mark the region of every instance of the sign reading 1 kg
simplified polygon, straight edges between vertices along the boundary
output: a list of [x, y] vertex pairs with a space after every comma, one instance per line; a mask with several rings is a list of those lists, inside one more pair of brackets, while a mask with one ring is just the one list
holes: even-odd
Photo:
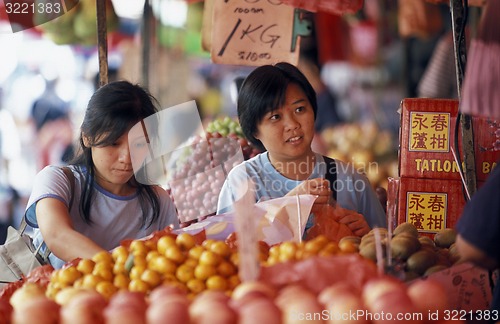
[[295, 38], [294, 31], [295, 9], [276, 0], [246, 0], [242, 1], [214, 0], [211, 55], [213, 63], [241, 65], [256, 65], [270, 64], [281, 61], [286, 61], [297, 65], [299, 53], [299, 43]]

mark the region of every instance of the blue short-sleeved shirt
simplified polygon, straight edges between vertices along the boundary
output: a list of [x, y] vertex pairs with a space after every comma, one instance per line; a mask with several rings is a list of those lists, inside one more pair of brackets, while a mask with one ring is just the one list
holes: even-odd
[[[284, 196], [302, 182], [286, 178], [273, 167], [266, 151], [234, 167], [229, 173], [220, 193], [218, 203], [218, 214], [232, 210], [232, 204], [241, 193], [242, 186], [250, 176], [255, 187], [255, 200], [279, 198]], [[358, 212], [364, 216], [370, 227], [386, 227], [386, 215], [375, 192], [364, 174], [356, 172], [352, 165], [336, 160], [337, 168], [337, 181], [335, 185], [337, 189], [337, 201], [341, 207]], [[327, 166], [322, 155], [316, 153], [315, 165], [308, 179], [325, 177]], [[311, 226], [312, 222], [308, 221], [307, 229]]]

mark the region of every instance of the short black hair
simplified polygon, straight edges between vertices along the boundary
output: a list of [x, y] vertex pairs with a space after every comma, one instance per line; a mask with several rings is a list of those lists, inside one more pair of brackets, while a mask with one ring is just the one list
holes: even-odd
[[296, 84], [303, 90], [313, 109], [315, 119], [316, 117], [317, 107], [316, 94], [311, 84], [300, 70], [292, 64], [284, 62], [280, 62], [273, 65], [267, 65], [261, 66], [252, 71], [245, 79], [242, 85], [238, 96], [237, 109], [239, 121], [243, 132], [245, 136], [250, 142], [261, 150], [265, 150], [263, 144], [254, 136], [257, 130], [257, 126], [267, 112], [275, 110], [284, 104], [286, 91], [290, 83]]

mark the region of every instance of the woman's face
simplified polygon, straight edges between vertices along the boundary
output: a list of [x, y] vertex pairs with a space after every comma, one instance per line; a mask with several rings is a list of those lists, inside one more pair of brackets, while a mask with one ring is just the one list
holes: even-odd
[[262, 119], [257, 126], [257, 132], [254, 136], [260, 140], [270, 155], [271, 160], [285, 162], [303, 160], [312, 155], [311, 143], [314, 136], [314, 111], [307, 97], [301, 87], [291, 82], [286, 91], [284, 105], [273, 111], [268, 112]]
[[91, 148], [92, 152], [92, 157], [95, 169], [97, 183], [102, 187], [108, 191], [118, 195], [127, 195], [132, 193], [128, 183], [134, 174], [130, 154], [128, 135], [126, 132], [113, 144], [106, 146], [94, 146]]

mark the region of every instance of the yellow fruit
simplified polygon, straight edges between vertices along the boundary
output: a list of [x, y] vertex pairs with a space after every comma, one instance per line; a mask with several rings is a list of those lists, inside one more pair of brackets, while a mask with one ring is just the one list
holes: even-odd
[[92, 272], [92, 274], [100, 277], [104, 280], [108, 281], [112, 281], [113, 277], [113, 271], [112, 264], [110, 264], [99, 262], [101, 263], [96, 263]]
[[269, 250], [269, 255], [272, 256], [279, 256], [280, 250], [280, 246], [278, 245], [273, 245], [275, 246], [271, 246]]
[[174, 238], [171, 236], [166, 235], [159, 238], [157, 242], [157, 251], [161, 254], [165, 255], [166, 249], [172, 246], [176, 246], [175, 238]]
[[149, 249], [146, 244], [145, 241], [141, 240], [133, 240], [130, 244], [129, 249], [134, 256], [139, 255], [141, 255], [146, 256], [149, 251]]
[[184, 262], [184, 264], [189, 266], [193, 268], [195, 268], [198, 264], [198, 260], [189, 258], [187, 258]]
[[217, 266], [221, 261], [221, 257], [217, 254], [211, 251], [204, 251], [200, 256], [199, 263], [208, 265]]
[[194, 274], [195, 278], [199, 279], [204, 281], [205, 280], [212, 276], [217, 274], [216, 268], [214, 266], [205, 264], [198, 264], [194, 269]]
[[61, 284], [66, 285], [71, 285], [78, 279], [83, 275], [74, 267], [72, 266], [67, 268], [61, 270], [61, 271], [58, 276], [58, 280]]
[[304, 251], [308, 252], [314, 255], [318, 253], [321, 249], [323, 246], [320, 242], [313, 240], [309, 241], [307, 241], [304, 246]]
[[194, 269], [191, 267], [183, 264], [179, 266], [176, 271], [176, 277], [180, 282], [185, 283], [194, 278]]
[[197, 245], [193, 247], [188, 251], [188, 257], [194, 259], [198, 260], [200, 257], [203, 251], [205, 251], [205, 249], [204, 247], [200, 245]]
[[163, 255], [161, 254], [156, 250], [151, 250], [146, 256], [145, 260], [149, 263], [150, 260], [157, 257]]
[[193, 236], [187, 233], [182, 233], [178, 235], [175, 240], [176, 244], [183, 250], [186, 251], [190, 249], [195, 246], [196, 242]]
[[203, 281], [199, 279], [193, 278], [186, 283], [187, 288], [193, 293], [198, 294], [205, 290], [206, 288], [204, 281]]
[[114, 277], [113, 284], [116, 288], [121, 289], [127, 289], [129, 285], [130, 281], [129, 277], [126, 275], [122, 273], [118, 274]]
[[113, 258], [115, 262], [123, 263], [127, 260], [129, 252], [128, 251], [126, 247], [122, 246], [118, 246], [111, 252], [112, 258]]
[[231, 249], [229, 247], [225, 242], [221, 241], [215, 241], [210, 245], [209, 250], [224, 258], [228, 257], [231, 253]]
[[228, 284], [228, 288], [232, 290], [234, 290], [241, 282], [239, 277], [238, 274], [237, 274], [230, 276], [227, 280]]
[[148, 292], [150, 288], [148, 284], [145, 282], [139, 279], [134, 279], [130, 281], [128, 288], [129, 291], [134, 292], [139, 292], [146, 293]]
[[206, 240], [202, 242], [202, 246], [206, 249], [209, 250], [211, 245], [216, 241], [212, 239], [206, 239]]
[[206, 280], [206, 285], [207, 289], [212, 290], [216, 290], [225, 291], [229, 288], [228, 282], [224, 277], [217, 275], [213, 276], [212, 276]]
[[169, 247], [168, 247], [165, 252], [165, 256], [170, 260], [176, 263], [176, 264], [180, 264], [183, 263], [186, 258], [185, 256], [178, 246], [174, 245]]
[[345, 240], [343, 241], [341, 240], [338, 245], [339, 248], [341, 252], [346, 253], [357, 253], [358, 251], [358, 247], [359, 245], [350, 240]]
[[113, 266], [113, 274], [117, 275], [118, 274], [126, 274], [127, 272], [125, 268], [125, 263], [119, 262], [115, 262], [115, 264]]
[[279, 250], [280, 260], [291, 260], [295, 259], [295, 257], [297, 250], [297, 246], [294, 242], [289, 241], [285, 242], [284, 242], [279, 245]]
[[164, 256], [160, 255], [148, 261], [148, 268], [157, 272], [161, 274], [174, 274], [177, 268], [177, 265], [172, 261], [168, 259]]
[[153, 270], [149, 269], [146, 269], [141, 275], [140, 279], [148, 284], [150, 288], [154, 288], [158, 286], [160, 284], [162, 280], [161, 275], [157, 272]]
[[114, 286], [113, 283], [112, 283], [108, 281], [102, 281], [97, 284], [95, 290], [99, 293], [104, 297], [109, 300], [117, 291], [117, 287]]
[[237, 270], [235, 266], [231, 263], [227, 261], [222, 261], [217, 267], [217, 273], [222, 276], [227, 278], [237, 273]]
[[320, 253], [323, 253], [323, 255], [333, 255], [337, 254], [340, 250], [338, 244], [334, 242], [329, 242], [323, 247]]
[[135, 257], [134, 255], [133, 265], [136, 266], [141, 266], [145, 267], [147, 266], [147, 262], [146, 257], [148, 255], [136, 255]]
[[93, 261], [96, 263], [102, 262], [111, 264], [113, 262], [113, 258], [111, 254], [107, 251], [104, 250], [97, 253], [92, 257], [92, 261]]
[[142, 274], [146, 269], [146, 267], [144, 266], [133, 266], [130, 271], [129, 276], [131, 280], [136, 280], [140, 279]]
[[98, 276], [91, 274], [86, 274], [88, 275], [84, 275], [82, 282], [82, 288], [86, 288], [95, 289], [95, 288], [99, 282], [103, 281], [103, 279], [99, 276]]
[[94, 269], [95, 262], [89, 259], [82, 259], [78, 262], [77, 269], [77, 270], [83, 274], [87, 274], [92, 273], [93, 267]]

